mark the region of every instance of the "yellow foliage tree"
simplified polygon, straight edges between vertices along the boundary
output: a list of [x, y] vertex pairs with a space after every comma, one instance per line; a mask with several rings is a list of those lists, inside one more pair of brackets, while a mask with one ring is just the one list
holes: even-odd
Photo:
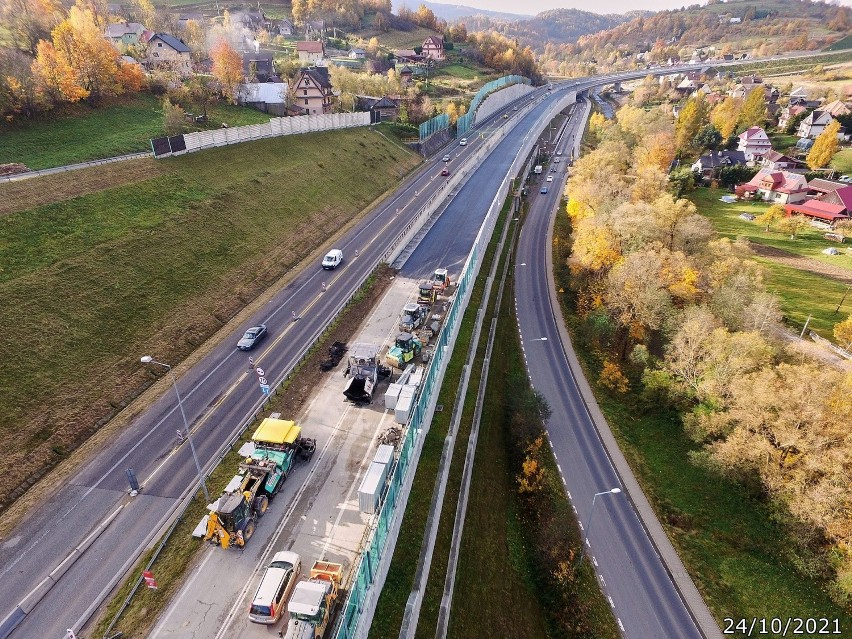
[[573, 252], [572, 267], [595, 272], [608, 269], [620, 261], [621, 255], [618, 239], [609, 227], [599, 223], [593, 218], [584, 218], [576, 225]]
[[712, 110], [710, 117], [711, 122], [721, 134], [723, 139], [729, 138], [735, 131], [742, 105], [741, 101], [729, 96]]
[[833, 120], [816, 139], [807, 156], [806, 161], [808, 165], [811, 169], [816, 169], [824, 167], [829, 163], [838, 149], [838, 140], [837, 135], [840, 128], [840, 124], [838, 120]]
[[453, 102], [449, 102], [445, 108], [445, 112], [449, 118], [451, 124], [453, 124], [457, 121], [458, 117], [458, 110], [457, 105]]
[[783, 206], [784, 205], [776, 204], [771, 206], [761, 215], [755, 218], [754, 222], [764, 226], [764, 231], [767, 232], [770, 230], [770, 226], [784, 218], [786, 214], [786, 212]]
[[522, 463], [522, 470], [520, 474], [517, 478], [518, 484], [518, 492], [521, 494], [526, 494], [538, 492], [543, 488], [546, 475], [546, 471], [542, 466], [539, 460], [540, 451], [544, 442], [543, 437], [539, 436], [526, 448], [524, 461]]
[[220, 82], [222, 96], [229, 99], [232, 103], [236, 103], [238, 90], [243, 78], [243, 65], [242, 58], [228, 42], [223, 39], [214, 46], [210, 53], [213, 64], [212, 69], [213, 76]]
[[619, 365], [615, 362], [606, 359], [603, 366], [598, 380], [601, 385], [608, 389], [621, 394], [628, 392], [629, 388], [629, 381], [622, 371]]
[[833, 329], [833, 333], [840, 346], [848, 350], [852, 342], [852, 314], [847, 319], [836, 324]]

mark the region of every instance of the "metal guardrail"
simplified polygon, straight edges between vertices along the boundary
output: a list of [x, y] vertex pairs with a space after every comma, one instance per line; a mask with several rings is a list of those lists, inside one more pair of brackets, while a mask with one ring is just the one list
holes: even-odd
[[77, 170], [123, 161], [143, 158], [152, 156], [151, 151], [146, 151], [103, 159], [90, 161], [57, 167], [32, 171], [4, 176], [0, 176], [0, 182], [11, 182], [22, 181], [27, 179]]

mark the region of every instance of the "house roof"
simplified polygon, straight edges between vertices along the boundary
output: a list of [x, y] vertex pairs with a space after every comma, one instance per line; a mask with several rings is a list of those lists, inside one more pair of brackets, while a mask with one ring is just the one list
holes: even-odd
[[443, 41], [440, 37], [436, 36], [429, 36], [424, 40], [423, 44], [423, 48], [426, 48], [428, 46], [443, 49]]
[[839, 201], [845, 208], [848, 214], [852, 215], [852, 185], [848, 186], [844, 186], [836, 190], [831, 194], [832, 198], [835, 202]]
[[366, 53], [364, 49], [359, 48], [355, 47], [350, 50], [351, 53], [361, 54], [365, 54]]
[[300, 70], [301, 76], [308, 76], [321, 88], [330, 90], [332, 87], [329, 76], [327, 67], [310, 67], [308, 68], [304, 68]]
[[179, 53], [190, 53], [190, 48], [185, 43], [171, 35], [166, 33], [159, 32], [152, 35], [149, 42], [154, 40], [159, 39]]
[[324, 54], [324, 47], [322, 41], [301, 41], [296, 43], [296, 48], [297, 52], [316, 53]]
[[740, 139], [747, 140], [752, 138], [760, 134], [766, 135], [765, 131], [760, 127], [754, 126], [749, 128], [738, 136]]
[[844, 187], [842, 183], [820, 178], [814, 178], [807, 183], [810, 190], [817, 191], [824, 194], [827, 193], [834, 192]]
[[762, 169], [746, 184], [759, 188], [766, 188], [769, 190], [788, 194], [799, 193], [807, 190], [807, 182], [804, 176], [784, 171], [777, 171], [766, 169]]
[[807, 200], [798, 204], [789, 204], [785, 205], [785, 210], [789, 213], [798, 213], [824, 220], [833, 221], [840, 219], [849, 219], [844, 206], [817, 200]]
[[730, 165], [737, 165], [746, 164], [747, 160], [743, 151], [710, 151], [699, 158], [698, 162], [702, 169], [716, 168], [721, 166]]
[[850, 110], [841, 100], [835, 100], [822, 106], [820, 110], [826, 112], [835, 117], [849, 114]]
[[123, 23], [112, 23], [107, 25], [106, 36], [112, 38], [119, 38], [127, 34], [132, 34], [141, 35], [145, 29], [142, 24], [133, 22], [127, 23], [121, 22]]
[[412, 70], [408, 65], [404, 65], [400, 71], [399, 73], [402, 74], [413, 74]]
[[396, 101], [387, 96], [382, 97], [370, 107], [374, 109], [381, 108], [397, 108], [398, 106]]
[[792, 158], [772, 149], [764, 153], [760, 156], [769, 161], [774, 162], [799, 163], [799, 161]]
[[395, 51], [395, 56], [399, 58], [410, 58], [417, 57], [416, 52], [412, 49], [401, 49]]
[[814, 110], [803, 120], [803, 124], [809, 125], [820, 124], [827, 124], [832, 120], [831, 114], [826, 112], [822, 110]]

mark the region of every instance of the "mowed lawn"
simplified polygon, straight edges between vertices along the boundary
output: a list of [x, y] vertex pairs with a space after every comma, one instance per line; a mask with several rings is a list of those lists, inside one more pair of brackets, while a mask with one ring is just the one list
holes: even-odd
[[[0, 198], [24, 202], [39, 199], [39, 207], [3, 214], [0, 229], [0, 325], [4, 326], [0, 343], [0, 452], [6, 461], [0, 469], [0, 506], [12, 487], [35, 471], [62, 457], [95, 429], [96, 422], [122, 406], [151, 380], [138, 363], [139, 354], [150, 353], [167, 362], [178, 363], [268, 287], [323, 244], [420, 161], [414, 153], [366, 128], [277, 138], [219, 148], [169, 159], [126, 162], [0, 186]], [[54, 202], [43, 194], [56, 193]]]
[[[29, 121], [25, 120], [11, 124], [0, 124], [0, 163], [22, 163], [34, 170], [54, 167], [150, 150], [150, 139], [163, 135], [163, 119], [160, 98], [147, 94], [139, 94], [99, 108], [91, 108], [84, 104], [75, 105], [63, 113], [48, 113]], [[209, 122], [205, 128], [218, 128], [224, 122], [231, 126], [262, 123], [270, 120], [270, 116], [257, 110], [223, 104], [218, 104], [208, 109]], [[193, 124], [189, 130], [199, 130]]]
[[846, 254], [835, 256], [823, 255], [822, 250], [828, 247], [838, 248], [845, 254], [844, 248], [852, 245], [840, 244], [824, 238], [825, 231], [814, 227], [808, 227], [798, 234], [796, 240], [772, 227], [768, 233], [763, 225], [738, 217], [744, 213], [760, 216], [770, 205], [766, 203], [741, 201], [731, 204], [722, 203], [719, 198], [729, 193], [720, 189], [699, 188], [688, 196], [698, 207], [699, 212], [709, 218], [718, 232], [723, 236], [733, 238], [740, 236], [745, 237], [754, 242], [774, 247], [798, 255], [819, 260], [828, 264], [852, 270], [852, 255]]
[[848, 148], [840, 151], [832, 158], [831, 167], [836, 169], [844, 174], [852, 175], [852, 148]]

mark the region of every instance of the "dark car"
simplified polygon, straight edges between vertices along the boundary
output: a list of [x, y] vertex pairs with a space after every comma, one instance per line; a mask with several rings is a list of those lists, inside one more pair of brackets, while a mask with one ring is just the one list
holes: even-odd
[[449, 169], [445, 168], [441, 171], [441, 176], [449, 176]]
[[245, 351], [249, 351], [267, 335], [267, 326], [262, 324], [257, 326], [252, 327], [247, 330], [237, 344], [237, 349]]

